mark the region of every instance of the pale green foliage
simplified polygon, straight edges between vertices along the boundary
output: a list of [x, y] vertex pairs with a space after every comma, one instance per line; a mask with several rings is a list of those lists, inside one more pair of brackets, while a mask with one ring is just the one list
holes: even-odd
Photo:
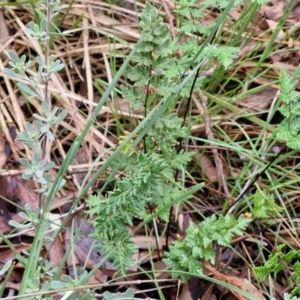
[[[177, 14], [181, 23], [180, 25], [179, 32], [183, 33], [182, 38], [185, 41], [180, 44], [179, 49], [184, 52], [184, 55], [176, 60], [176, 64], [173, 65], [172, 69], [167, 72], [170, 74], [175, 74], [179, 76], [189, 68], [196, 55], [196, 62], [202, 62], [205, 60], [209, 60], [216, 58], [224, 68], [228, 68], [233, 62], [233, 61], [237, 56], [239, 49], [235, 47], [231, 47], [224, 45], [220, 46], [215, 44], [213, 45], [208, 44], [207, 46], [203, 48], [202, 52], [199, 54], [199, 48], [202, 42], [198, 36], [192, 35], [187, 38], [187, 32], [201, 36], [205, 36], [210, 33], [215, 24], [206, 25], [202, 21], [203, 15], [205, 11], [210, 4], [209, 1], [204, 1], [200, 5], [198, 1], [192, 1], [180, 0], [175, 2], [177, 8], [173, 11]], [[223, 8], [223, 4], [227, 6], [230, 1], [215, 1], [213, 5]], [[204, 78], [199, 78], [196, 86], [200, 87]], [[176, 40], [174, 46], [172, 47], [177, 48], [178, 41]]]
[[[30, 293], [48, 291], [51, 289], [51, 282], [55, 272], [57, 271], [57, 268], [53, 268], [52, 262], [48, 261], [44, 258], [39, 256], [38, 261], [38, 268], [34, 271], [33, 269], [32, 271], [34, 274], [34, 279], [29, 279], [27, 282], [27, 288], [25, 289], [25, 293]], [[52, 300], [53, 298], [49, 295], [41, 295], [37, 294], [37, 295], [29, 297], [23, 297], [22, 299], [30, 300], [34, 300], [43, 299]], [[28, 253], [26, 250], [22, 252], [25, 256], [29, 256], [29, 251]]]
[[[295, 296], [293, 296], [287, 293], [284, 293], [284, 300], [300, 300], [300, 298]], [[276, 298], [271, 298], [271, 300], [276, 300]]]
[[259, 219], [263, 219], [267, 221], [272, 217], [275, 217], [279, 213], [283, 211], [283, 208], [277, 205], [275, 202], [274, 196], [270, 194], [266, 194], [259, 191], [255, 191], [257, 192], [253, 195], [253, 207], [251, 211], [254, 216], [255, 217]]
[[[31, 60], [26, 61], [27, 57], [24, 54], [20, 59], [12, 49], [8, 53], [11, 60], [9, 63], [12, 69], [4, 68], [3, 72], [8, 75], [17, 79], [21, 78], [26, 82], [18, 82], [17, 85], [22, 92], [26, 95], [28, 99], [35, 98], [40, 100], [42, 105], [43, 115], [33, 114], [35, 120], [31, 123], [26, 122], [25, 127], [27, 131], [19, 133], [18, 140], [22, 141], [27, 146], [33, 150], [34, 156], [31, 162], [24, 158], [20, 158], [20, 163], [27, 169], [22, 176], [23, 179], [28, 180], [32, 178], [42, 186], [35, 191], [48, 196], [52, 185], [50, 175], [47, 171], [55, 167], [53, 162], [46, 163], [42, 157], [42, 143], [47, 139], [52, 141], [55, 139], [51, 129], [55, 125], [63, 120], [67, 116], [67, 111], [63, 110], [58, 114], [58, 107], [54, 107], [51, 111], [43, 92], [38, 85], [47, 84], [50, 79], [52, 74], [63, 69], [64, 65], [58, 60], [54, 60], [54, 55], [50, 55], [47, 59], [47, 64], [43, 58], [37, 55], [36, 60], [38, 67], [37, 78], [27, 75], [27, 71], [31, 66]], [[27, 31], [31, 35], [33, 39], [38, 39], [41, 43], [49, 39], [46, 33], [47, 19], [43, 18], [39, 25], [31, 22]], [[58, 9], [60, 0], [50, 2], [52, 9]], [[62, 180], [60, 188], [65, 184]]]
[[[55, 59], [55, 55], [35, 56], [36, 65], [23, 54], [20, 59], [17, 54], [11, 49], [8, 53], [10, 60], [9, 64], [11, 68], [4, 68], [3, 72], [17, 81], [16, 85], [26, 100], [30, 102], [33, 98], [41, 101], [42, 115], [37, 114], [33, 114], [34, 121], [32, 123], [26, 122], [25, 127], [26, 131], [19, 133], [18, 139], [31, 149], [33, 154], [33, 159], [21, 158], [20, 162], [26, 169], [22, 176], [24, 180], [34, 180], [40, 185], [36, 192], [43, 194], [42, 199], [46, 199], [50, 194], [53, 184], [49, 171], [56, 165], [52, 162], [46, 161], [45, 156], [45, 142], [56, 140], [52, 130], [67, 116], [67, 111], [56, 107], [51, 108], [51, 96], [48, 90], [48, 85], [53, 74], [62, 70], [64, 66], [59, 59]], [[50, 283], [56, 270], [52, 268], [52, 264], [45, 259], [40, 257], [40, 252], [44, 243], [47, 239], [45, 233], [50, 229], [50, 222], [46, 217], [41, 219], [41, 211], [38, 207], [33, 210], [27, 203], [23, 212], [20, 212], [20, 216], [24, 219], [24, 224], [19, 224], [11, 219], [10, 224], [19, 229], [34, 227], [38, 231], [29, 252], [24, 253], [28, 256], [25, 260], [21, 255], [18, 261], [22, 262], [25, 268], [19, 294], [45, 291], [49, 291], [50, 287]], [[48, 16], [42, 18], [38, 24], [31, 22], [26, 30], [32, 39], [36, 39], [40, 44], [42, 48], [47, 47], [50, 39], [47, 28], [50, 28], [51, 16], [52, 18], [59, 13], [60, 0], [48, 0], [46, 1], [40, 1], [41, 6], [46, 9]], [[24, 297], [21, 299], [52, 299], [52, 296], [39, 295]], [[35, 70], [28, 70], [36, 66], [36, 76], [29, 75]], [[65, 181], [63, 179], [60, 184], [56, 189], [57, 190], [63, 186]], [[12, 247], [7, 239], [6, 243]], [[20, 78], [23, 82], [18, 82]]]
[[296, 91], [297, 80], [290, 76], [282, 69], [280, 73], [279, 82], [281, 92], [279, 96], [279, 99], [283, 105], [278, 109], [285, 118], [279, 125], [277, 129], [277, 139], [285, 141], [288, 146], [293, 149], [300, 149], [300, 122], [299, 118], [300, 110], [300, 92]]
[[170, 249], [165, 260], [166, 264], [171, 267], [174, 272], [172, 277], [179, 277], [186, 280], [190, 277], [185, 274], [180, 273], [180, 271], [190, 272], [194, 274], [202, 275], [202, 270], [203, 268], [201, 260], [207, 261], [213, 264], [215, 263], [216, 254], [214, 246], [214, 243], [225, 247], [229, 247], [230, 243], [234, 236], [239, 236], [243, 235], [246, 228], [253, 221], [251, 219], [240, 216], [237, 220], [234, 216], [219, 216], [213, 215], [205, 219], [198, 225], [191, 223], [187, 230], [186, 235], [183, 241], [174, 241], [170, 248]]
[[33, 23], [35, 22], [30, 22], [25, 30], [27, 32], [31, 35], [33, 39], [36, 39], [40, 41], [44, 41], [49, 39], [49, 36], [46, 35], [46, 31], [47, 21], [44, 17], [43, 19], [41, 19], [40, 25]]
[[132, 288], [128, 288], [125, 293], [121, 293], [119, 292], [115, 294], [113, 294], [107, 291], [103, 294], [103, 299], [106, 300], [127, 300], [134, 299], [135, 290]]
[[8, 271], [12, 264], [12, 260], [10, 259], [8, 260], [7, 261], [1, 268], [0, 271], [0, 276], [2, 276]]
[[283, 251], [286, 246], [285, 243], [281, 245], [277, 246], [276, 250], [271, 253], [268, 258], [267, 262], [262, 266], [253, 268], [255, 273], [260, 281], [266, 280], [267, 276], [272, 276], [276, 279], [277, 275], [282, 271], [289, 269], [288, 275], [289, 273], [288, 281], [292, 288], [291, 295], [300, 295], [300, 288], [299, 284], [295, 286], [295, 282], [298, 283], [300, 282], [300, 264], [299, 260], [300, 256], [300, 251], [293, 249], [285, 253]]
[[20, 217], [24, 219], [24, 223], [22, 224], [19, 223], [13, 220], [10, 220], [9, 223], [12, 226], [19, 229], [23, 229], [33, 227], [37, 227], [39, 221], [39, 217], [40, 211], [38, 207], [36, 207], [33, 211], [31, 208], [29, 204], [27, 202], [24, 207], [24, 210], [26, 211], [22, 211], [19, 213]]
[[161, 159], [157, 153], [147, 154], [140, 152], [132, 155], [127, 163], [125, 168], [127, 176], [117, 183], [117, 187], [102, 200], [99, 199], [101, 195], [95, 196], [90, 196], [87, 202], [90, 207], [88, 213], [95, 215], [93, 222], [95, 229], [95, 236], [100, 239], [102, 243], [100, 247], [102, 251], [112, 259], [120, 271], [124, 273], [126, 269], [133, 265], [132, 256], [137, 250], [135, 246], [130, 240], [130, 234], [125, 225], [133, 226], [133, 218], [147, 219], [149, 216], [147, 211], [148, 205], [155, 205], [158, 211], [161, 209], [160, 217], [167, 221], [168, 219], [168, 211], [162, 210], [165, 204], [174, 200], [183, 192], [171, 182], [166, 183], [166, 178], [172, 178], [173, 174], [172, 169], [165, 160]]
[[[74, 279], [68, 275], [62, 275], [60, 281], [54, 281], [56, 280], [51, 281], [50, 286], [52, 290], [60, 289], [69, 288], [70, 290], [75, 287], [82, 286], [82, 279], [83, 279], [87, 276], [88, 272], [83, 268], [79, 268], [79, 269], [76, 274]], [[87, 289], [88, 290], [70, 292], [62, 292], [58, 294], [62, 295], [66, 295], [68, 293], [68, 297], [67, 299], [71, 300], [75, 300], [79, 299], [84, 300], [95, 299], [94, 294], [91, 290]]]
[[133, 108], [139, 109], [142, 108], [147, 110], [151, 103], [146, 103], [150, 97], [148, 88], [146, 87], [151, 86], [151, 90], [155, 90], [156, 97], [156, 101], [164, 97], [168, 97], [172, 92], [175, 86], [173, 81], [166, 77], [166, 71], [175, 63], [174, 59], [167, 57], [172, 52], [170, 33], [168, 27], [164, 24], [162, 24], [162, 18], [159, 17], [157, 10], [148, 3], [146, 3], [146, 7], [141, 16], [141, 20], [139, 24], [142, 32], [140, 39], [136, 45], [136, 54], [134, 58], [135, 66], [129, 67], [127, 77], [134, 82], [134, 86], [122, 86], [122, 93], [125, 99], [131, 104]]

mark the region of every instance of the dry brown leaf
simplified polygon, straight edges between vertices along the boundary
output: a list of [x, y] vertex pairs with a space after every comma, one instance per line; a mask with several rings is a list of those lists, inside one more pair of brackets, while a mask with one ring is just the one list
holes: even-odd
[[298, 19], [300, 15], [300, 5], [298, 5], [300, 4], [296, 5], [289, 16], [289, 19]]
[[6, 289], [10, 289], [8, 288], [13, 289], [19, 291], [21, 284], [19, 283], [15, 283], [11, 281], [9, 281], [8, 283], [7, 281], [6, 287], [5, 285]]
[[18, 186], [21, 180], [22, 180], [21, 175], [16, 175], [18, 176], [0, 176], [0, 195], [5, 198], [12, 200], [16, 200], [19, 197]]
[[[279, 24], [275, 21], [266, 19], [267, 25], [268, 23], [269, 28], [271, 31], [275, 31], [277, 29], [278, 25]], [[277, 35], [276, 38], [278, 40], [283, 40], [281, 39], [285, 38], [285, 34], [283, 30], [280, 30]]]
[[10, 232], [11, 231], [11, 227], [10, 227], [8, 222], [9, 222], [10, 219], [4, 219], [4, 216], [2, 215], [0, 215], [0, 231], [2, 234], [6, 234]]
[[8, 209], [10, 205], [7, 204], [3, 199], [5, 198], [14, 201], [19, 198], [18, 187], [18, 182], [19, 184], [18, 177], [20, 176], [0, 176], [0, 194], [2, 197], [0, 200], [0, 207], [3, 212], [3, 220], [6, 224], [8, 227], [8, 223], [11, 218], [11, 216]]
[[29, 204], [32, 210], [33, 210], [39, 206], [39, 196], [38, 194], [34, 192], [34, 188], [33, 187], [29, 185], [29, 182], [22, 179], [21, 176], [17, 176], [18, 180], [17, 193], [18, 191], [19, 204], [24, 207], [26, 205], [24, 204]]
[[[256, 297], [258, 299], [265, 300], [265, 297], [264, 297], [262, 292], [257, 289], [248, 279], [239, 277], [226, 275], [220, 272], [214, 267], [207, 263], [203, 263], [205, 264], [205, 268], [209, 270], [213, 273], [213, 277], [216, 279], [229, 284], [246, 292], [250, 293]], [[231, 291], [239, 300], [247, 300], [249, 299], [235, 292]]]
[[125, 114], [129, 115], [133, 113], [133, 111], [130, 107], [129, 103], [123, 99], [122, 98], [118, 98], [118, 100], [113, 99], [115, 100], [110, 101], [109, 106], [110, 107], [114, 109], [112, 110], [118, 110]]
[[[100, 270], [97, 270], [90, 278], [88, 282], [89, 285], [101, 284], [107, 282], [107, 275], [103, 274], [104, 273]], [[102, 287], [97, 287], [97, 290], [100, 290], [101, 288]]]
[[206, 281], [199, 278], [193, 278], [189, 280], [188, 280], [186, 284], [184, 286], [180, 296], [179, 299], [190, 300], [194, 300], [203, 299], [204, 296], [206, 298], [204, 299], [209, 299], [209, 295], [210, 297], [212, 291], [213, 285], [211, 282]]
[[[82, 265], [86, 265], [87, 268], [92, 269], [98, 262], [104, 258], [99, 249], [96, 249], [95, 246], [99, 245], [100, 241], [89, 237], [90, 234], [94, 233], [94, 229], [93, 225], [81, 219], [80, 217], [76, 216], [75, 219], [75, 230], [80, 230], [81, 235], [80, 233], [77, 237], [74, 244], [74, 251], [79, 261]], [[115, 266], [111, 262], [107, 261], [102, 266], [106, 268], [112, 270], [116, 270]]]
[[155, 276], [156, 279], [165, 279], [170, 278], [171, 274], [171, 273], [166, 271], [168, 270], [166, 263], [165, 262], [161, 260], [156, 260], [153, 265], [153, 269]]
[[0, 169], [3, 169], [6, 164], [8, 158], [5, 150], [5, 140], [1, 132], [0, 133]]
[[[15, 255], [12, 253], [11, 249], [7, 246], [2, 246], [0, 253], [0, 262], [1, 264], [5, 264], [8, 260], [13, 260], [15, 259]], [[17, 253], [21, 254], [23, 250], [28, 250], [30, 246], [30, 244], [22, 244], [16, 245], [15, 243], [14, 247], [17, 252]]]
[[283, 62], [277, 61], [273, 61], [273, 64], [279, 68], [277, 69], [282, 69], [287, 73], [290, 75], [293, 75], [296, 69], [296, 67], [290, 64], [288, 64]]
[[[49, 258], [53, 265], [53, 267], [58, 267], [61, 262], [63, 258], [64, 254], [64, 246], [61, 240], [60, 236], [57, 237], [51, 244], [46, 242], [45, 247], [49, 253]], [[65, 274], [65, 270], [63, 268], [61, 274]], [[50, 237], [49, 233], [48, 236]]]
[[250, 95], [241, 100], [236, 102], [236, 103], [245, 108], [246, 108], [247, 112], [260, 112], [269, 108], [277, 92], [277, 89], [270, 87], [266, 87], [266, 88], [256, 93]]
[[[87, 147], [80, 147], [72, 161], [71, 165], [73, 166], [86, 164], [90, 163], [90, 155], [88, 152], [88, 151]], [[75, 178], [74, 178], [78, 188], [79, 190], [82, 183], [85, 178], [86, 174], [87, 173], [86, 168], [74, 168], [74, 174]]]
[[255, 49], [258, 51], [262, 51], [265, 47], [268, 44], [264, 43], [263, 45], [258, 45], [257, 42], [249, 42], [247, 45], [241, 48], [238, 54], [238, 58], [241, 59], [247, 54]]
[[[136, 236], [131, 237], [131, 241], [135, 243], [139, 249], [157, 249], [157, 243], [155, 237], [151, 236], [140, 235], [136, 235]], [[160, 251], [166, 244], [166, 242], [164, 238], [162, 240], [161, 238], [158, 244]], [[169, 241], [169, 243], [172, 243], [173, 240], [170, 236]]]
[[261, 8], [261, 13], [263, 13], [268, 19], [276, 21], [280, 19], [282, 17], [286, 4], [284, 0], [277, 0], [276, 3], [273, 0], [272, 6], [268, 5], [263, 5]]
[[189, 226], [191, 221], [191, 217], [187, 214], [179, 214], [178, 217], [178, 224], [180, 231], [180, 235], [183, 237], [187, 236], [186, 235], [186, 230], [187, 230]]
[[[56, 198], [51, 202], [50, 211], [55, 209], [60, 208], [63, 206], [66, 206], [68, 205], [67, 209], [69, 210], [69, 207], [71, 207], [73, 200], [74, 199], [76, 199], [78, 195], [78, 192], [71, 192], [61, 197], [58, 197]], [[63, 209], [64, 213], [65, 211], [65, 207]]]
[[188, 286], [187, 282], [185, 285], [184, 283], [184, 286], [181, 292], [179, 299], [188, 300], [199, 300], [197, 299], [193, 299], [193, 298], [190, 291], [188, 287]]
[[201, 159], [201, 165], [203, 169], [205, 174], [210, 181], [216, 181], [214, 180], [218, 179], [218, 175], [216, 167], [213, 164], [208, 157], [209, 156], [203, 155]]
[[[90, 237], [87, 237], [83, 235], [78, 235], [75, 241], [74, 246], [74, 251], [78, 259], [79, 263], [84, 265], [85, 264], [87, 268], [92, 269], [98, 262], [104, 258], [101, 254], [102, 253], [98, 250], [94, 248], [99, 242]], [[109, 268], [109, 263], [105, 263], [105, 267]], [[89, 249], [93, 248], [93, 250]]]

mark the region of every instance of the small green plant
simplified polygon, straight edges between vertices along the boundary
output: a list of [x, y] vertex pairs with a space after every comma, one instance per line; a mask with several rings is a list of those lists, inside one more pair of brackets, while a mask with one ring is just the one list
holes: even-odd
[[285, 141], [288, 146], [293, 149], [300, 149], [300, 124], [299, 120], [300, 106], [300, 92], [296, 91], [296, 86], [298, 81], [296, 80], [295, 76], [290, 76], [282, 69], [280, 73], [279, 82], [281, 92], [279, 96], [279, 100], [281, 101], [282, 105], [279, 110], [284, 117], [284, 120], [280, 124], [277, 129], [277, 139]]
[[35, 208], [34, 211], [33, 211], [28, 203], [26, 203], [24, 207], [25, 212], [20, 212], [19, 215], [24, 219], [24, 223], [22, 224], [19, 223], [13, 220], [10, 220], [9, 223], [12, 226], [17, 228], [22, 229], [33, 227], [37, 227], [40, 217], [40, 211], [38, 207]]
[[[37, 77], [29, 76], [26, 71], [33, 64], [29, 59], [28, 62], [25, 54], [20, 59], [12, 49], [9, 53], [11, 69], [6, 68], [2, 69], [5, 74], [17, 79], [22, 78], [25, 82], [17, 82], [18, 88], [22, 91], [28, 100], [35, 98], [41, 100], [41, 105], [43, 112], [43, 116], [36, 113], [32, 114], [35, 119], [32, 123], [25, 123], [26, 132], [20, 132], [18, 139], [33, 151], [33, 158], [31, 162], [25, 158], [21, 158], [20, 162], [26, 169], [22, 176], [23, 179], [28, 180], [33, 179], [40, 184], [41, 188], [36, 191], [41, 193], [46, 197], [48, 196], [52, 186], [49, 171], [54, 168], [55, 163], [45, 161], [45, 150], [44, 146], [47, 140], [54, 141], [54, 136], [51, 130], [54, 125], [62, 121], [67, 116], [67, 111], [63, 110], [58, 114], [59, 107], [55, 107], [51, 110], [51, 101], [48, 89], [49, 82], [53, 73], [60, 71], [65, 67], [59, 59], [54, 60], [53, 55], [49, 55], [44, 58], [37, 56], [36, 61], [38, 65], [37, 73]], [[32, 39], [37, 39], [48, 50], [49, 31], [51, 19], [42, 18], [40, 26], [31, 22], [27, 31], [31, 35]], [[52, 1], [49, 0], [42, 4], [43, 9], [51, 11], [52, 18], [58, 13], [60, 0]], [[40, 89], [39, 85], [44, 85], [44, 88]], [[64, 182], [60, 184], [63, 186]]]
[[[112, 260], [122, 274], [134, 264], [132, 256], [137, 250], [130, 239], [132, 233], [128, 231], [127, 226], [132, 226], [135, 218], [148, 222], [155, 217], [159, 217], [165, 221], [169, 222], [169, 211], [164, 208], [170, 203], [174, 203], [185, 191], [183, 184], [175, 175], [178, 171], [184, 173], [187, 165], [195, 154], [187, 152], [179, 147], [179, 141], [189, 139], [189, 129], [183, 120], [173, 113], [178, 99], [187, 98], [205, 84], [205, 76], [199, 76], [194, 80], [185, 78], [189, 75], [188, 69], [196, 62], [201, 66], [204, 62], [217, 60], [222, 68], [228, 67], [236, 56], [238, 48], [213, 45], [199, 46], [199, 41], [195, 38], [188, 39], [183, 45], [178, 46], [178, 39], [171, 40], [169, 29], [162, 21], [157, 10], [147, 2], [144, 10], [141, 15], [139, 24], [141, 32], [140, 39], [136, 45], [136, 53], [132, 60], [132, 64], [126, 72], [130, 82], [127, 86], [122, 86], [122, 94], [125, 100], [131, 105], [132, 109], [141, 111], [146, 118], [157, 107], [171, 99], [169, 107], [159, 116], [143, 137], [142, 145], [137, 149], [133, 149], [129, 143], [124, 147], [119, 159], [127, 158], [122, 168], [123, 177], [117, 181], [116, 188], [103, 198], [100, 194], [89, 197], [88, 203], [90, 208], [88, 213], [93, 215], [93, 223], [95, 227], [95, 236], [101, 240], [100, 248]], [[213, 242], [228, 245], [234, 234], [241, 234], [251, 220], [241, 217], [237, 219], [212, 216], [203, 222], [212, 222], [207, 226], [212, 226], [216, 232], [225, 228], [229, 231], [224, 241], [221, 236], [210, 239], [208, 232], [198, 246], [199, 251], [204, 251], [193, 259], [194, 266], [193, 270], [200, 273], [201, 265], [199, 259], [204, 258], [213, 261], [215, 254], [212, 247]], [[180, 1], [177, 13], [186, 16], [195, 21], [195, 1], [189, 2]], [[167, 261], [176, 269], [180, 269], [179, 265], [175, 263], [176, 259], [181, 259], [171, 252], [179, 246], [179, 242], [174, 245]], [[183, 32], [202, 32], [202, 27], [188, 23], [189, 30], [181, 26]], [[195, 227], [191, 227], [184, 249], [188, 247], [190, 240], [194, 241]], [[181, 83], [183, 79], [185, 84], [176, 96], [172, 94]], [[183, 55], [178, 59], [177, 51], [183, 51]], [[181, 270], [186, 270], [189, 266], [181, 266]], [[200, 15], [202, 16], [201, 8], [196, 7]], [[205, 249], [200, 250], [205, 245]]]
[[[216, 59], [223, 68], [229, 67], [237, 56], [239, 49], [236, 47], [232, 47], [224, 45], [210, 44], [209, 43], [205, 45], [204, 38], [210, 34], [214, 30], [215, 23], [207, 25], [202, 22], [206, 10], [210, 5], [215, 5], [223, 8], [234, 3], [229, 3], [230, 1], [222, 2], [224, 1], [213, 1], [213, 4], [209, 1], [205, 1], [200, 4], [195, 0], [190, 1], [180, 0], [175, 2], [176, 8], [174, 11], [180, 23], [179, 30], [179, 34], [174, 41], [174, 46], [176, 50], [182, 51], [184, 55], [177, 59], [175, 65], [174, 63], [168, 71], [169, 74], [180, 76], [184, 75], [187, 70], [196, 62], [203, 62], [206, 66], [207, 69], [212, 68]], [[200, 78], [196, 81], [196, 86], [200, 87], [205, 82], [204, 77]], [[190, 91], [190, 87], [188, 84], [185, 89], [186, 93], [185, 97], [188, 96]], [[205, 46], [199, 54], [199, 47], [203, 46], [204, 44]], [[178, 46], [178, 42], [180, 39], [184, 41]], [[203, 38], [199, 38], [200, 35]]]
[[[287, 75], [285, 71], [281, 70], [279, 79], [279, 83], [281, 90], [279, 97], [279, 100], [282, 105], [279, 110], [284, 117], [284, 119], [279, 125], [276, 131], [276, 135], [277, 139], [285, 142], [287, 146], [293, 149], [300, 149], [300, 124], [299, 120], [300, 104], [300, 93], [294, 89], [296, 89], [297, 82], [296, 78], [299, 70], [298, 68], [292, 76]], [[269, 255], [268, 259], [264, 265], [259, 267], [254, 267], [254, 271], [260, 281], [266, 280], [267, 276], [273, 276], [274, 280], [281, 271], [288, 271], [288, 281], [292, 289], [291, 296], [300, 295], [300, 288], [299, 284], [300, 280], [300, 267], [299, 258], [300, 252], [293, 249], [287, 252], [283, 252], [286, 246], [287, 245], [283, 244], [276, 247], [276, 249]], [[264, 218], [270, 214], [270, 208], [266, 210], [260, 207], [262, 198], [258, 196], [259, 197], [254, 197], [254, 208], [253, 212], [259, 217]], [[278, 213], [284, 209], [275, 204], [273, 197], [269, 197], [265, 199]], [[290, 295], [286, 294], [285, 299], [290, 299]]]
[[125, 300], [134, 299], [135, 290], [131, 288], [129, 288], [124, 292], [126, 293], [121, 293], [119, 292], [115, 294], [113, 294], [109, 292], [106, 291], [103, 295], [103, 299], [106, 300]]
[[83, 299], [81, 300], [95, 299], [92, 292], [88, 289], [83, 292], [78, 292], [71, 289], [76, 287], [81, 286], [81, 280], [86, 277], [88, 273], [85, 269], [79, 267], [78, 274], [75, 274], [75, 278], [70, 277], [72, 276], [66, 275], [62, 275], [60, 280], [58, 281], [54, 281], [54, 280], [50, 283], [51, 289], [55, 290], [60, 289], [69, 288], [70, 290], [67, 294], [64, 292], [59, 294], [64, 295], [65, 295], [66, 298], [70, 300]]
[[171, 274], [175, 277], [179, 277], [184, 280], [189, 279], [189, 276], [180, 272], [188, 272], [199, 275], [203, 275], [203, 260], [207, 261], [214, 265], [216, 257], [216, 251], [214, 245], [216, 244], [223, 247], [229, 247], [230, 243], [234, 236], [239, 236], [243, 235], [247, 227], [252, 221], [251, 219], [240, 216], [237, 220], [234, 216], [223, 216], [217, 217], [215, 214], [205, 219], [198, 225], [191, 223], [187, 230], [186, 235], [183, 241], [174, 241], [170, 248], [170, 250], [167, 254], [165, 261], [172, 269], [172, 271], [177, 271]]
[[[24, 266], [24, 272], [20, 289], [19, 295], [36, 292], [47, 291], [50, 289], [50, 283], [56, 270], [52, 268], [52, 264], [45, 259], [40, 257], [40, 252], [43, 246], [46, 241], [45, 236], [50, 227], [50, 223], [46, 216], [48, 212], [47, 208], [54, 195], [53, 190], [57, 191], [64, 185], [65, 181], [61, 180], [59, 184], [54, 187], [51, 178], [50, 171], [55, 165], [52, 161], [48, 161], [45, 150], [48, 143], [55, 140], [55, 135], [52, 131], [55, 125], [59, 123], [67, 116], [67, 110], [61, 110], [57, 107], [51, 108], [51, 97], [49, 91], [49, 83], [54, 73], [62, 70], [64, 66], [59, 59], [55, 60], [53, 55], [49, 55], [49, 47], [51, 19], [59, 13], [60, 0], [49, 0], [41, 2], [41, 6], [48, 14], [46, 17], [42, 18], [39, 24], [31, 22], [26, 30], [33, 40], [37, 40], [40, 46], [46, 52], [44, 57], [38, 56], [35, 58], [37, 65], [36, 76], [30, 76], [28, 71], [32, 66], [32, 61], [28, 60], [25, 54], [20, 57], [12, 50], [8, 52], [11, 68], [4, 68], [3, 72], [18, 81], [22, 78], [22, 82], [17, 82], [17, 86], [24, 96], [30, 102], [33, 97], [41, 102], [42, 114], [33, 113], [34, 121], [31, 123], [27, 122], [25, 125], [26, 132], [19, 132], [18, 140], [23, 142], [31, 151], [33, 159], [21, 158], [20, 163], [26, 169], [22, 176], [24, 180], [33, 180], [37, 183], [39, 187], [36, 191], [40, 194], [40, 198], [43, 202], [40, 206], [33, 209], [26, 203], [24, 212], [20, 212], [20, 216], [24, 219], [24, 224], [19, 224], [11, 219], [10, 223], [12, 226], [21, 229], [32, 227], [36, 229], [36, 236], [30, 249], [20, 261]], [[30, 297], [24, 296], [24, 299], [53, 299], [49, 296], [38, 295]], [[9, 246], [13, 246], [5, 239]]]
[[[284, 293], [284, 300], [299, 300], [300, 298], [299, 298], [295, 296], [293, 296], [287, 293]], [[272, 299], [271, 297], [271, 300], [275, 300], [277, 299], [273, 297]]]
[[[183, 195], [185, 191], [184, 185], [174, 177], [174, 170], [184, 171], [186, 164], [193, 158], [193, 153], [189, 153], [183, 150], [177, 151], [179, 139], [186, 139], [189, 135], [189, 129], [183, 126], [183, 120], [174, 115], [169, 108], [160, 116], [144, 137], [141, 149], [137, 150], [129, 147], [119, 155], [121, 160], [123, 155], [127, 157], [126, 163], [123, 167], [124, 177], [118, 181], [116, 188], [103, 199], [99, 201], [100, 195], [90, 197], [88, 201], [90, 208], [88, 213], [94, 214], [95, 236], [101, 240], [101, 248], [114, 262], [120, 272], [124, 274], [126, 270], [134, 264], [132, 256], [137, 250], [130, 239], [131, 235], [126, 226], [132, 226], [134, 217], [146, 221], [156, 212], [163, 220], [168, 221], [169, 212], [165, 207], [170, 203]], [[162, 19], [158, 15], [158, 11], [147, 2], [146, 7], [141, 16], [140, 26], [141, 30], [141, 37], [136, 46], [136, 54], [133, 60], [133, 64], [128, 70], [128, 77], [132, 82], [131, 86], [122, 86], [122, 92], [125, 99], [131, 104], [134, 109], [141, 109], [146, 117], [154, 106], [164, 102], [173, 92], [179, 82], [179, 77], [167, 76], [167, 71], [176, 61], [169, 57], [172, 53], [170, 33], [168, 27], [162, 23]]]
[[261, 219], [267, 221], [265, 222], [269, 222], [271, 218], [277, 217], [278, 213], [283, 212], [283, 208], [276, 204], [275, 200], [273, 195], [262, 192], [257, 190], [253, 197], [252, 204], [253, 202], [253, 207], [251, 211], [251, 212], [255, 218]]
[[285, 253], [283, 251], [286, 246], [287, 245], [283, 244], [276, 247], [275, 251], [270, 254], [267, 261], [263, 266], [255, 267], [253, 268], [259, 280], [261, 281], [265, 280], [269, 276], [273, 276], [275, 280], [277, 276], [280, 272], [287, 270], [289, 275], [288, 277], [288, 281], [292, 289], [291, 295], [296, 296], [294, 295], [300, 296], [300, 288], [299, 284], [300, 280], [300, 261], [299, 263], [300, 251], [293, 249]]

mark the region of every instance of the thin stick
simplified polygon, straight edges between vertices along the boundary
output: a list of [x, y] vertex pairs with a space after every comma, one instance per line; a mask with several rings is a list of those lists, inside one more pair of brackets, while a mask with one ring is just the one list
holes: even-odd
[[[214, 156], [215, 163], [217, 170], [218, 176], [221, 180], [222, 186], [224, 191], [227, 198], [230, 202], [232, 201], [232, 197], [227, 186], [227, 182], [226, 181], [223, 170], [223, 163], [221, 159], [217, 149], [213, 147], [212, 148], [212, 152]], [[207, 106], [207, 97], [201, 92], [203, 91], [199, 91], [199, 93], [204, 113], [206, 135], [208, 140], [213, 141], [214, 137], [212, 131], [212, 126], [210, 118], [208, 113]]]

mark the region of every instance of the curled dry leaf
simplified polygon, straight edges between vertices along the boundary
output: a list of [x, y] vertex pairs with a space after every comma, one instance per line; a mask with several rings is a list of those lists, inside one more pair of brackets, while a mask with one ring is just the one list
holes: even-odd
[[209, 156], [203, 155], [201, 159], [201, 165], [205, 174], [210, 181], [214, 181], [219, 178], [218, 177], [217, 169], [216, 168], [208, 157]]
[[3, 169], [6, 164], [8, 156], [7, 155], [5, 149], [5, 140], [2, 134], [0, 132], [0, 169]]
[[187, 236], [186, 235], [186, 231], [188, 228], [190, 224], [191, 220], [190, 216], [187, 214], [179, 214], [178, 217], [178, 224], [180, 231], [180, 235], [183, 237]]

